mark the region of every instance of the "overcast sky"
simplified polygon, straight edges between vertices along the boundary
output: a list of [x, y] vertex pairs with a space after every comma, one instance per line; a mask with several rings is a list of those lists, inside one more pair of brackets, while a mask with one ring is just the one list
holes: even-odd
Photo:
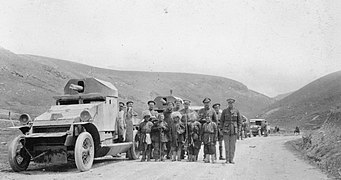
[[322, 76], [341, 69], [341, 32], [341, 0], [227, 0], [223, 1], [215, 0], [150, 0], [117, 0], [113, 1], [65, 0], [52, 1], [42, 0], [0, 0], [0, 45], [14, 53], [39, 55], [57, 58], [102, 67], [110, 67], [121, 70], [163, 71], [172, 72], [186, 72], [215, 75], [229, 78], [242, 82], [250, 88], [271, 97], [281, 93], [293, 91]]

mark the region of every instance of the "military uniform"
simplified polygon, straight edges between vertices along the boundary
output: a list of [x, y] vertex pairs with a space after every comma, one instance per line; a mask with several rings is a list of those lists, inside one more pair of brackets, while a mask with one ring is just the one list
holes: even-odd
[[210, 117], [212, 121], [213, 122], [217, 123], [218, 119], [216, 114], [214, 110], [211, 108], [204, 108], [200, 109], [198, 113], [199, 117], [199, 121], [203, 124], [207, 121], [204, 121], [204, 119], [207, 119], [205, 118]]
[[225, 145], [226, 158], [226, 162], [235, 163], [233, 162], [235, 151], [235, 149], [237, 137], [238, 132], [241, 125], [241, 119], [239, 111], [237, 109], [227, 107], [229, 108], [224, 109], [221, 116], [221, 124], [223, 133], [223, 137]]

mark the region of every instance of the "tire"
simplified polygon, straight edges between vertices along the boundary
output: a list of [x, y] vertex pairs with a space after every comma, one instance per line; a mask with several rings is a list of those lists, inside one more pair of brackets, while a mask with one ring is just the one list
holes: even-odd
[[24, 143], [23, 145], [24, 137], [23, 135], [20, 135], [13, 140], [9, 146], [8, 151], [9, 164], [13, 171], [17, 172], [24, 171], [28, 168], [31, 158], [30, 156], [24, 148]]
[[75, 162], [78, 169], [79, 170], [83, 172], [84, 171], [88, 171], [92, 166], [94, 158], [94, 142], [92, 137], [90, 133], [86, 132], [82, 132], [78, 137], [76, 141], [74, 152]]
[[140, 155], [140, 151], [137, 150], [138, 143], [134, 140], [136, 139], [135, 137], [137, 133], [137, 130], [132, 130], [129, 132], [128, 130], [127, 133], [133, 133], [132, 137], [133, 137], [132, 141], [133, 143], [132, 147], [127, 151], [127, 156], [130, 160], [134, 160], [138, 159]]

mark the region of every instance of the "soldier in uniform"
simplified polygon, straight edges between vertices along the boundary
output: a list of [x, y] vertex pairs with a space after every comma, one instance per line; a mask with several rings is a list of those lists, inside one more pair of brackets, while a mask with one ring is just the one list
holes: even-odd
[[187, 100], [184, 100], [184, 108], [179, 111], [180, 112], [182, 116], [181, 121], [185, 126], [186, 127], [185, 142], [184, 149], [182, 149], [181, 154], [181, 159], [184, 159], [185, 152], [187, 149], [189, 142], [189, 138], [188, 131], [189, 133], [188, 127], [189, 119], [189, 115], [194, 112], [194, 111], [189, 108], [191, 101]]
[[[206, 123], [206, 117], [210, 117], [212, 121], [213, 122], [217, 123], [217, 116], [215, 112], [211, 107], [211, 99], [206, 97], [202, 102], [203, 102], [204, 106], [204, 108], [200, 109], [198, 113], [199, 118], [199, 122], [203, 125], [202, 126]], [[204, 157], [205, 159], [205, 155], [204, 153]]]
[[[127, 106], [126, 119], [125, 117], [126, 123], [126, 128], [129, 129], [133, 129], [133, 119], [138, 115], [133, 109], [133, 103], [132, 101], [128, 101], [126, 104]], [[126, 141], [128, 142], [132, 142], [133, 140], [133, 135], [129, 135], [129, 132], [126, 136]]]
[[116, 123], [117, 124], [118, 134], [118, 141], [116, 142], [123, 142], [125, 138], [124, 136], [125, 134], [126, 128], [125, 111], [124, 112], [125, 104], [123, 102], [119, 102], [119, 110]]
[[[167, 102], [167, 106], [165, 110], [163, 112], [164, 117], [164, 121], [167, 123], [168, 127], [171, 127], [173, 123], [173, 121], [171, 117], [172, 111], [173, 113], [173, 109], [174, 103], [172, 102]], [[166, 151], [167, 159], [170, 159], [171, 155], [171, 150], [170, 152], [171, 146], [170, 130], [167, 134], [168, 142], [166, 144]]]
[[223, 135], [221, 125], [221, 116], [222, 110], [220, 109], [220, 105], [221, 104], [217, 103], [212, 106], [216, 113], [218, 119], [217, 123], [218, 129], [218, 135], [219, 151], [219, 160], [225, 160], [225, 157], [224, 159], [222, 153], [223, 147], [222, 148]]
[[233, 158], [234, 160], [235, 149], [238, 131], [240, 131], [241, 125], [241, 119], [239, 111], [233, 107], [233, 102], [234, 104], [235, 100], [230, 98], [228, 99], [227, 100], [228, 104], [227, 108], [223, 110], [221, 117], [221, 122], [225, 147], [226, 159], [226, 163], [229, 163], [234, 164]]
[[148, 106], [148, 110], [149, 110], [151, 114], [151, 118], [156, 119], [158, 115], [158, 112], [154, 110], [155, 106], [156, 103], [154, 103], [156, 102], [151, 100], [147, 102]]

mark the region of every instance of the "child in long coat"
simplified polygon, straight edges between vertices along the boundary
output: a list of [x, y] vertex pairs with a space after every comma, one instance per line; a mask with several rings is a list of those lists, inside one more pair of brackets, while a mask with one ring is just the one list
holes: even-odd
[[170, 128], [170, 134], [172, 157], [172, 161], [181, 161], [181, 151], [183, 147], [185, 139], [185, 127], [181, 122], [180, 120], [182, 116], [179, 112], [173, 112], [171, 116], [173, 120], [173, 123]]
[[201, 136], [204, 144], [205, 163], [209, 163], [210, 161], [210, 156], [212, 156], [212, 163], [216, 162], [215, 161], [216, 148], [215, 147], [217, 139], [218, 132], [217, 130], [217, 126], [215, 122], [212, 122], [211, 118], [209, 117], [206, 118], [206, 123], [203, 124]]
[[168, 131], [168, 126], [166, 122], [164, 120], [164, 115], [159, 113], [158, 118], [155, 122], [154, 120], [154, 124], [152, 128], [151, 135], [152, 143], [154, 148], [153, 152], [153, 156], [155, 160], [156, 161], [160, 161], [158, 160], [164, 161], [164, 157], [166, 153], [165, 151], [166, 149], [166, 144], [168, 141], [167, 134], [166, 134]]
[[150, 135], [153, 124], [150, 120], [151, 118], [151, 113], [148, 111], [143, 111], [142, 113], [143, 121], [140, 123], [138, 132], [139, 138], [139, 143], [138, 150], [142, 151], [142, 157], [141, 162], [145, 161], [147, 156], [147, 161], [150, 161], [151, 155], [151, 143], [152, 145], [151, 137]]

